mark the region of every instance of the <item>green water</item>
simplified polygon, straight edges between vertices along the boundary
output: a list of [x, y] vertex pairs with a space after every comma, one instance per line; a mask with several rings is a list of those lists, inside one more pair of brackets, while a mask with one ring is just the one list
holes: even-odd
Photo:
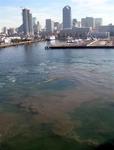
[[0, 108], [0, 113], [3, 112], [8, 113], [8, 115], [14, 117], [14, 113], [16, 118], [16, 124], [15, 122], [13, 127], [12, 125], [9, 129], [10, 130], [5, 137], [1, 138], [1, 150], [11, 150], [15, 149], [18, 150], [30, 150], [34, 149], [35, 150], [40, 149], [38, 150], [48, 149], [63, 150], [68, 149], [72, 150], [77, 149], [82, 150], [80, 149], [94, 150], [96, 146], [106, 142], [109, 140], [114, 139], [114, 107], [114, 102], [110, 101], [112, 102], [100, 101], [100, 103], [97, 99], [96, 102], [83, 104], [78, 108], [67, 114], [73, 122], [74, 126], [73, 130], [68, 135], [62, 136], [58, 135], [53, 132], [54, 125], [53, 122], [49, 123], [39, 123], [33, 119], [33, 117], [31, 114], [19, 109], [14, 106], [10, 105], [2, 105]]
[[94, 150], [98, 146], [113, 140], [114, 138], [114, 72], [114, 50], [86, 50], [65, 50], [45, 51], [44, 47], [46, 43], [40, 43], [29, 46], [24, 46], [2, 49], [0, 51], [0, 150], [76, 150]]

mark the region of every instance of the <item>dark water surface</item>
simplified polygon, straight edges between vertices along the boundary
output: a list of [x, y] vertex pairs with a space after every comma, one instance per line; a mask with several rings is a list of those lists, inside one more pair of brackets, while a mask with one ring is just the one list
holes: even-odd
[[99, 145], [114, 139], [114, 50], [112, 49], [78, 50], [44, 50], [45, 43], [38, 43], [38, 44], [0, 49], [0, 144], [0, 150], [38, 150], [75, 150], [90, 149], [92, 150]]

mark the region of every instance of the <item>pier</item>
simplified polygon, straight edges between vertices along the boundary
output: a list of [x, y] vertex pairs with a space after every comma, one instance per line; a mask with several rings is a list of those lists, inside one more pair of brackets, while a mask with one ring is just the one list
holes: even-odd
[[46, 50], [51, 49], [105, 49], [103, 48], [108, 49], [114, 48], [114, 45], [112, 40], [106, 40], [108, 39], [104, 40], [100, 40], [90, 41], [88, 44], [88, 42], [84, 40], [83, 43], [79, 44], [73, 43], [61, 43], [63, 44], [59, 43], [55, 44], [51, 44], [45, 47], [45, 49], [48, 49]]
[[54, 49], [105, 49], [103, 48], [108, 49], [114, 48], [114, 46], [48, 46], [50, 47], [45, 47], [46, 51], [47, 50], [51, 49], [49, 50]]

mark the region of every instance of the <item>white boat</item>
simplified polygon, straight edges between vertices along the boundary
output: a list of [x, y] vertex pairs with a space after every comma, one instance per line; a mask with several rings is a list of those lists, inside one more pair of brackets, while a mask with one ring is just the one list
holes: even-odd
[[46, 39], [47, 41], [51, 41], [56, 39], [54, 35], [50, 36], [49, 35]]

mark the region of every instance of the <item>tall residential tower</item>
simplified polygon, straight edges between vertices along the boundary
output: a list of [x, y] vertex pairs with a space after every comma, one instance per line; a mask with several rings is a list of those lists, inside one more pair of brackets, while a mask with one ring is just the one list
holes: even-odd
[[22, 10], [23, 24], [23, 29], [24, 35], [28, 35], [31, 36], [33, 35], [33, 26], [32, 13], [31, 15], [30, 10], [26, 9], [24, 9]]

